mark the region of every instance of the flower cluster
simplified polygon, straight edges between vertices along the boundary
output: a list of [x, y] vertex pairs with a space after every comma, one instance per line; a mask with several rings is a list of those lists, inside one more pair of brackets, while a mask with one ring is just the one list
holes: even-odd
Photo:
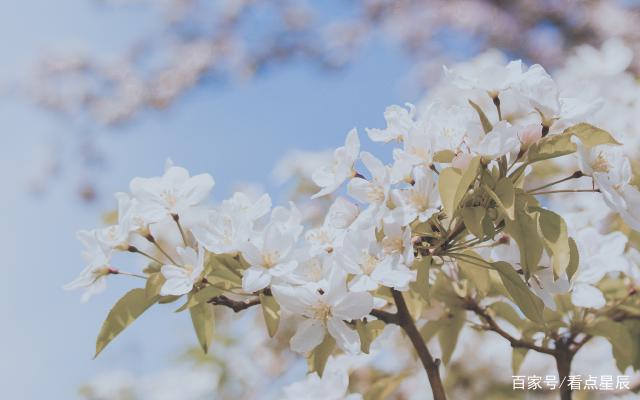
[[[580, 95], [555, 81], [539, 64], [528, 67], [519, 61], [503, 63], [482, 59], [471, 66], [445, 68], [445, 79], [420, 106], [390, 106], [385, 112], [386, 128], [366, 130], [371, 141], [392, 144], [392, 161], [388, 164], [363, 149], [356, 129], [349, 132], [344, 143], [309, 174], [317, 189], [312, 197], [331, 199], [321, 223], [309, 224], [295, 203], [273, 207], [269, 195], [252, 197], [240, 191], [213, 207], [205, 204], [215, 180], [207, 174], [190, 176], [186, 169], [169, 164], [161, 177], [132, 179], [129, 193], [118, 193], [118, 219], [115, 225], [78, 234], [86, 249], [88, 267], [68, 288], [87, 287], [85, 298], [103, 289], [108, 275], [132, 275], [146, 279], [146, 288], [130, 291], [112, 310], [98, 339], [97, 353], [132, 321], [119, 318], [120, 313], [137, 316], [154, 303], [170, 303], [186, 295], [181, 311], [189, 309], [200, 344], [206, 352], [212, 338], [213, 304], [239, 311], [261, 304], [269, 334], [276, 335], [281, 317], [295, 321], [295, 332], [290, 339], [291, 350], [308, 356], [313, 370], [320, 374], [335, 345], [346, 354], [366, 352], [384, 324], [399, 325], [411, 340], [428, 372], [435, 399], [444, 397], [437, 366], [424, 341], [438, 334], [444, 363], [448, 363], [467, 312], [474, 314], [482, 328], [500, 333], [514, 348], [522, 347], [560, 358], [573, 356], [592, 336], [628, 337], [630, 327], [620, 323], [636, 311], [635, 283], [637, 251], [629, 233], [640, 228], [640, 191], [636, 187], [623, 133], [610, 133], [596, 126], [603, 100]], [[143, 274], [124, 272], [110, 264], [113, 252], [137, 253], [150, 261]], [[494, 318], [503, 318], [522, 330], [523, 339], [517, 339], [498, 326]], [[581, 216], [580, 204], [596, 204], [599, 209], [589, 211], [591, 223]], [[618, 360], [620, 367], [639, 367], [633, 359]], [[616, 221], [607, 228], [596, 226], [606, 218]], [[553, 196], [575, 203], [563, 208]], [[570, 199], [589, 197], [585, 202]]]

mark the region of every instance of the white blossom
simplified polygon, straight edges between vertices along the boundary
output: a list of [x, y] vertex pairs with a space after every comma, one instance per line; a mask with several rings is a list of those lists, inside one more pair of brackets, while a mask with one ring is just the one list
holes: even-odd
[[310, 352], [324, 340], [327, 330], [341, 349], [350, 353], [360, 353], [360, 340], [358, 334], [346, 324], [346, 322], [360, 319], [368, 315], [373, 306], [373, 300], [370, 294], [366, 292], [356, 293], [347, 291], [343, 274], [335, 273], [331, 278], [328, 286], [320, 290], [314, 285], [307, 285], [294, 287], [279, 285], [272, 286], [272, 292], [276, 300], [282, 307], [293, 314], [303, 316], [304, 320], [298, 325], [296, 334], [292, 337], [290, 342], [292, 350], [302, 353]]
[[160, 290], [160, 295], [165, 296], [169, 295], [180, 296], [188, 293], [192, 290], [194, 285], [200, 278], [204, 270], [204, 249], [199, 247], [198, 251], [190, 247], [178, 247], [176, 250], [180, 261], [180, 265], [166, 264], [161, 267], [161, 272], [166, 280]]
[[338, 148], [334, 151], [332, 164], [323, 166], [312, 174], [312, 178], [315, 184], [322, 189], [319, 192], [311, 197], [316, 198], [332, 193], [346, 180], [355, 175], [354, 164], [358, 157], [360, 150], [360, 144], [357, 132], [354, 128], [348, 134], [344, 146]]

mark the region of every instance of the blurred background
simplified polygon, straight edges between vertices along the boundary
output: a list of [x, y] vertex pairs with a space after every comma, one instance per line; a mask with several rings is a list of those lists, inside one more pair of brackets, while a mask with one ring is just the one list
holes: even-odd
[[[195, 173], [210, 172], [216, 180], [214, 199], [226, 198], [239, 186], [269, 193], [279, 202], [286, 201], [286, 178], [296, 174], [286, 165], [272, 171], [292, 148], [318, 152], [341, 144], [347, 131], [356, 126], [364, 136], [364, 127], [384, 127], [383, 110], [387, 105], [418, 101], [440, 76], [442, 65], [466, 60], [493, 48], [530, 63], [540, 63], [552, 71], [582, 44], [598, 46], [613, 37], [622, 39], [636, 54], [640, 48], [640, 2], [629, 0], [606, 1], [362, 0], [299, 1], [100, 0], [0, 0], [0, 48], [4, 55], [0, 71], [0, 165], [3, 267], [0, 282], [2, 325], [0, 329], [0, 399], [78, 399], [80, 387], [103, 375], [118, 381], [161, 374], [178, 363], [194, 340], [188, 316], [155, 308], [134, 324], [97, 360], [92, 360], [95, 337], [111, 305], [135, 282], [111, 280], [109, 290], [82, 305], [77, 292], [63, 292], [61, 287], [76, 276], [83, 265], [75, 231], [100, 225], [102, 214], [116, 207], [112, 192], [127, 190], [131, 177], [160, 175], [167, 157]], [[637, 74], [640, 68], [637, 54], [628, 70]]]

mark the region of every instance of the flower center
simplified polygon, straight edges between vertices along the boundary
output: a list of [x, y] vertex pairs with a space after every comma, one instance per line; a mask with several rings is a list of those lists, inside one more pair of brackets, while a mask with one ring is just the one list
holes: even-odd
[[379, 262], [378, 258], [375, 257], [367, 254], [365, 261], [362, 263], [361, 267], [364, 274], [369, 275], [375, 270], [375, 268]]
[[161, 196], [163, 200], [168, 207], [169, 208], [174, 208], [177, 203], [177, 198], [173, 191], [174, 190], [169, 190], [167, 189], [162, 191]]
[[409, 199], [410, 204], [417, 210], [422, 212], [426, 210], [428, 206], [427, 202], [427, 198], [423, 194], [416, 190], [410, 190]]
[[403, 244], [402, 238], [398, 237], [392, 238], [387, 237], [383, 239], [383, 247], [386, 253], [388, 254], [396, 252], [402, 252], [404, 247]]
[[279, 259], [279, 252], [277, 251], [273, 251], [271, 252], [265, 252], [263, 255], [263, 266], [269, 268], [277, 264]]
[[183, 267], [187, 272], [190, 276], [192, 274], [195, 268], [193, 265], [189, 264], [185, 264]]
[[369, 202], [376, 203], [380, 203], [384, 201], [385, 197], [385, 195], [383, 187], [378, 185], [373, 185], [370, 189], [367, 195]]
[[315, 319], [322, 320], [326, 320], [331, 317], [331, 307], [330, 305], [323, 302], [320, 302], [314, 306], [312, 310], [313, 310], [313, 318]]
[[605, 172], [603, 173], [609, 172], [610, 166], [608, 162], [603, 153], [604, 152], [600, 152], [595, 159], [592, 164], [592, 169], [597, 172]]

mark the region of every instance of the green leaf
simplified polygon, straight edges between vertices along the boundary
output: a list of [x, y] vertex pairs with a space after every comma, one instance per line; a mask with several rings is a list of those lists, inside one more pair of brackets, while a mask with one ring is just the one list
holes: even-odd
[[420, 333], [425, 343], [428, 343], [432, 338], [436, 336], [440, 329], [444, 326], [445, 322], [444, 320], [430, 320], [420, 329]]
[[270, 338], [276, 334], [278, 328], [280, 317], [280, 307], [273, 296], [269, 296], [262, 293], [261, 292], [259, 296], [264, 318]]
[[465, 311], [461, 310], [455, 310], [455, 313], [452, 314], [447, 318], [443, 320], [444, 322], [438, 332], [438, 339], [442, 353], [442, 358], [444, 365], [448, 364], [455, 349], [460, 331], [464, 325], [465, 319]]
[[430, 256], [426, 256], [428, 257], [423, 257], [414, 261], [413, 267], [417, 270], [417, 276], [415, 281], [410, 283], [410, 288], [420, 296], [425, 301], [429, 302], [430, 298], [429, 271], [431, 264], [432, 260]]
[[146, 282], [145, 291], [147, 298], [153, 298], [159, 296], [161, 287], [163, 286], [166, 280], [161, 272], [150, 273]]
[[529, 350], [529, 349], [525, 348], [521, 348], [515, 347], [512, 350], [512, 370], [514, 375], [517, 375], [520, 368]]
[[358, 320], [356, 323], [356, 330], [359, 335], [361, 343], [361, 351], [366, 354], [369, 354], [370, 348], [371, 343], [376, 339], [385, 327], [385, 323], [380, 320], [376, 320], [364, 322], [365, 321]]
[[569, 240], [570, 256], [570, 261], [568, 265], [566, 270], [567, 274], [569, 280], [571, 280], [578, 268], [579, 262], [579, 253], [576, 242], [573, 238], [569, 237], [568, 242]]
[[544, 323], [543, 316], [544, 304], [541, 299], [531, 292], [521, 277], [513, 268], [509, 263], [498, 261], [491, 264], [497, 270], [506, 289], [515, 303], [525, 315], [532, 321], [540, 323]]
[[455, 209], [457, 205], [455, 202], [456, 192], [462, 178], [461, 173], [456, 169], [451, 167], [443, 169], [440, 173], [438, 181], [438, 187], [442, 203], [445, 211], [448, 217], [451, 218], [454, 216]]
[[189, 309], [194, 329], [200, 345], [205, 353], [207, 353], [213, 337], [214, 325], [214, 314], [213, 305], [206, 303], [201, 303]]
[[547, 249], [552, 256], [552, 264], [554, 273], [556, 277], [561, 276], [565, 271], [569, 265], [571, 256], [571, 252], [566, 224], [561, 216], [549, 210], [541, 208], [533, 208], [538, 214], [538, 229], [540, 234]]
[[468, 166], [464, 171], [462, 175], [456, 191], [454, 199], [453, 208], [454, 212], [460, 204], [469, 190], [470, 185], [472, 185], [476, 178], [478, 174], [478, 170], [480, 165], [480, 157], [478, 156], [473, 158], [470, 162]]
[[519, 314], [511, 305], [504, 302], [495, 302], [488, 307], [495, 312], [495, 316], [506, 321], [515, 327], [519, 327], [521, 325], [522, 319]]
[[475, 109], [479, 116], [484, 132], [486, 133], [490, 132], [493, 128], [493, 127], [486, 115], [483, 111], [479, 105], [470, 100], [468, 100], [469, 104]]
[[390, 375], [381, 379], [376, 379], [375, 381], [366, 392], [363, 397], [364, 400], [385, 400], [391, 398], [393, 393], [407, 377], [409, 375], [406, 371], [402, 373]]
[[527, 153], [527, 159], [528, 163], [531, 163], [558, 157], [570, 154], [576, 151], [576, 145], [571, 140], [571, 135], [559, 134], [545, 137], [530, 147]]
[[624, 371], [632, 362], [633, 352], [629, 350], [633, 349], [633, 340], [627, 328], [624, 324], [615, 322], [610, 320], [601, 320], [592, 326], [585, 329], [585, 332], [594, 336], [600, 336], [605, 338], [612, 344], [613, 355], [616, 361], [617, 366], [620, 371]]
[[500, 200], [500, 205], [502, 209], [510, 219], [514, 219], [515, 215], [515, 189], [512, 182], [507, 178], [503, 178], [497, 182], [494, 191], [496, 195]]
[[529, 196], [520, 195], [516, 197], [514, 219], [505, 219], [505, 232], [511, 236], [516, 242], [520, 251], [520, 263], [524, 270], [525, 276], [527, 280], [531, 273], [536, 271], [543, 252], [543, 243], [538, 232], [538, 228], [537, 215], [532, 215], [527, 212], [528, 204], [530, 200]]
[[202, 303], [205, 303], [212, 298], [223, 294], [223, 291], [219, 288], [212, 286], [207, 286], [195, 292], [196, 293], [192, 292], [188, 297], [188, 301], [176, 310], [176, 312], [181, 312], [191, 308]]
[[[465, 260], [461, 258], [456, 260], [457, 263], [463, 275], [473, 286], [477, 288], [479, 292], [485, 295], [491, 290], [491, 282], [488, 269], [465, 261]], [[478, 254], [470, 250], [465, 250], [463, 253], [475, 258], [482, 258]]]
[[314, 349], [310, 354], [309, 359], [308, 357], [309, 372], [317, 372], [320, 377], [322, 377], [326, 363], [329, 357], [333, 351], [335, 347], [336, 343], [332, 336], [326, 333], [323, 342]]
[[584, 146], [591, 147], [604, 144], [617, 145], [621, 145], [610, 133], [587, 123], [580, 123], [568, 128], [562, 133], [565, 135], [572, 135], [578, 137]]
[[227, 254], [220, 255], [211, 253], [207, 253], [207, 256], [205, 260], [205, 268], [204, 273], [208, 282], [213, 285], [218, 286], [226, 290], [242, 287], [241, 279], [243, 267], [240, 261], [232, 256]]
[[456, 154], [451, 150], [440, 150], [442, 151], [435, 152], [433, 156], [433, 160], [434, 162], [443, 163], [451, 163], [453, 159], [454, 159]]
[[469, 207], [461, 209], [461, 215], [464, 223], [467, 229], [476, 237], [482, 239], [485, 233], [484, 231], [483, 220], [486, 214], [486, 210], [482, 207]]
[[102, 326], [96, 342], [96, 352], [94, 358], [98, 356], [105, 347], [118, 335], [145, 311], [157, 301], [157, 297], [148, 298], [145, 289], [138, 288], [130, 291], [121, 298], [112, 308]]

